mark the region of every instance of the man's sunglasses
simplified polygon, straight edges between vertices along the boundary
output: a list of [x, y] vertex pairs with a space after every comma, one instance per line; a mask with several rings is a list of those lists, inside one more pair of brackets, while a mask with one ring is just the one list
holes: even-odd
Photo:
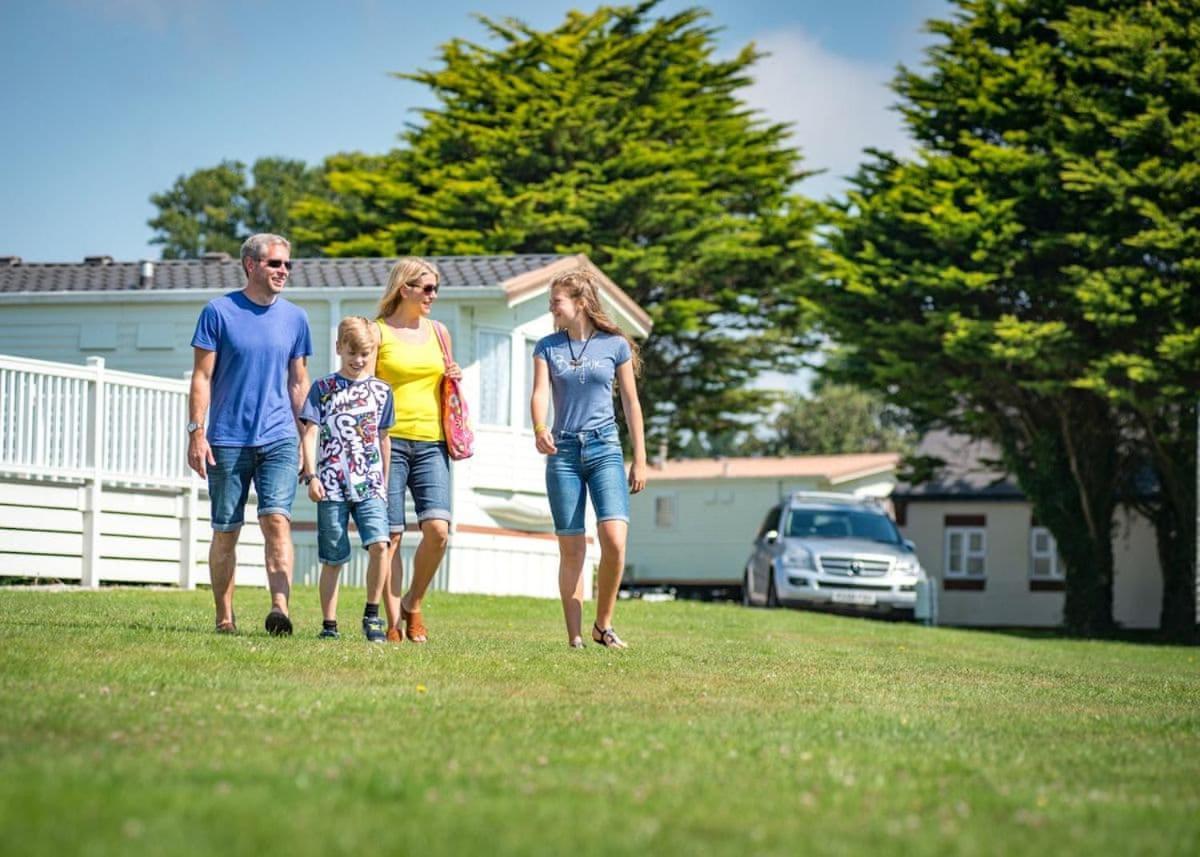
[[288, 261], [276, 259], [269, 259], [264, 262], [265, 266], [269, 268], [276, 269], [283, 267], [290, 272], [293, 267], [293, 262], [289, 260]]
[[420, 290], [426, 295], [437, 295], [440, 287], [438, 284], [427, 285], [411, 284], [407, 284], [409, 288]]

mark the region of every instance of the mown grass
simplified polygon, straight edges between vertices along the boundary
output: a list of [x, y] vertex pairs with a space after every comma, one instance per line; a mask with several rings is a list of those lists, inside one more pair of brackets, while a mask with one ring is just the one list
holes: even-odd
[[633, 645], [628, 652], [566, 649], [556, 602], [435, 594], [426, 611], [430, 645], [369, 646], [356, 635], [361, 589], [343, 592], [343, 640], [319, 641], [316, 591], [296, 592], [297, 637], [273, 640], [259, 630], [266, 597], [260, 590], [239, 592], [240, 637], [213, 635], [209, 594], [108, 589], [100, 593], [0, 590], [0, 827], [4, 853], [39, 854], [466, 854], [1008, 854], [1015, 853], [1200, 854], [1200, 653], [1195, 649], [1022, 637], [722, 605], [622, 602], [616, 626]]

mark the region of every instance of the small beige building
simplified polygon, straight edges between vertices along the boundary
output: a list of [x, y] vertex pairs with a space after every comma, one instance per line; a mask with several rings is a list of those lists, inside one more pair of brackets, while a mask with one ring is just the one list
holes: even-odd
[[680, 590], [740, 589], [752, 543], [765, 514], [784, 496], [799, 490], [837, 491], [861, 496], [888, 497], [894, 486], [899, 455], [891, 453], [812, 456], [695, 459], [661, 462], [650, 467], [647, 489], [631, 498], [631, 523], [624, 583], [629, 587], [665, 586]]
[[[942, 459], [947, 463], [936, 479], [917, 485], [899, 484], [892, 496], [896, 518], [903, 535], [915, 543], [922, 566], [939, 584], [939, 623], [950, 625], [977, 626], [1055, 627], [1062, 623], [1065, 577], [1053, 535], [1035, 517], [1031, 504], [1011, 477], [993, 467], [1000, 454], [990, 443], [934, 431], [924, 439], [920, 453]], [[1144, 517], [1121, 510], [1114, 521], [1114, 619], [1124, 628], [1157, 628], [1161, 603], [1161, 578], [1153, 527]]]

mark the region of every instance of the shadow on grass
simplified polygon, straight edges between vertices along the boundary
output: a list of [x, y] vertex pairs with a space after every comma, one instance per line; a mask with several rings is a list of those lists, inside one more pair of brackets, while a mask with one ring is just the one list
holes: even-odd
[[1111, 635], [1100, 637], [1089, 637], [1070, 634], [1063, 629], [1001, 626], [942, 626], [953, 627], [958, 631], [977, 632], [1035, 640], [1118, 642], [1141, 645], [1184, 647], [1194, 647], [1200, 645], [1200, 633], [1188, 640], [1172, 639], [1157, 629], [1121, 629]]

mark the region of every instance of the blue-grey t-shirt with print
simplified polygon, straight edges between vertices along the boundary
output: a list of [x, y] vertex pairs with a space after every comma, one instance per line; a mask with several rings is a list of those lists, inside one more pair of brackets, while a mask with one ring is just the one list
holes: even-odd
[[553, 433], [591, 431], [606, 427], [615, 421], [612, 395], [616, 367], [631, 359], [631, 349], [626, 339], [619, 335], [596, 331], [589, 341], [570, 341], [563, 330], [538, 340], [533, 357], [544, 359], [548, 366], [554, 410]]

